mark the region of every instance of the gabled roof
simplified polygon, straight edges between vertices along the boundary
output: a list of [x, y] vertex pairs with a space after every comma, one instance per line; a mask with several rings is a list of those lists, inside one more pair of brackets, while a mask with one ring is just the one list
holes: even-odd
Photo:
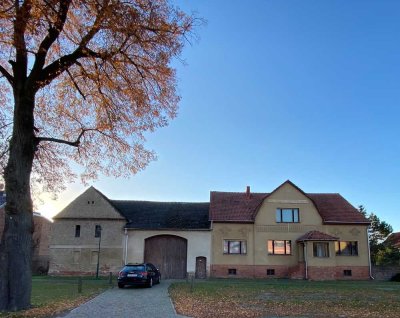
[[389, 235], [386, 240], [385, 243], [388, 243], [394, 246], [395, 247], [400, 248], [400, 232], [396, 232]]
[[300, 237], [296, 240], [297, 242], [312, 241], [335, 241], [339, 240], [339, 238], [319, 231], [313, 230], [315, 231], [310, 231], [306, 233]]
[[208, 219], [209, 203], [166, 202], [138, 201], [113, 200], [109, 200], [113, 205], [127, 220], [126, 228], [145, 229], [210, 229], [210, 223]]
[[211, 192], [210, 197], [210, 220], [217, 222], [243, 222], [254, 223], [258, 211], [262, 203], [265, 199], [285, 185], [289, 184], [298, 190], [313, 202], [322, 219], [324, 224], [371, 224], [363, 215], [338, 193], [306, 193], [288, 180], [270, 193], [251, 193], [225, 192]]

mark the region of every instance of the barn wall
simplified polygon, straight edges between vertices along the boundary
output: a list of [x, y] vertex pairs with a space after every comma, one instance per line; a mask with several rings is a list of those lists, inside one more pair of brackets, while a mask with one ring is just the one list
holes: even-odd
[[166, 231], [156, 230], [152, 231], [128, 230], [128, 247], [126, 255], [126, 263], [132, 262], [137, 263], [144, 261], [144, 251], [145, 239], [157, 235], [175, 235], [187, 239], [187, 273], [194, 273], [196, 265], [196, 257], [203, 256], [207, 258], [207, 270], [208, 276], [210, 271], [211, 251], [211, 231]]

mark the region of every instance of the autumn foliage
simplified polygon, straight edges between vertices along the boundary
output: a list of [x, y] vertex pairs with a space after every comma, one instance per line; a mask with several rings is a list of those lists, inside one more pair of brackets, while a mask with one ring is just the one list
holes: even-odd
[[[144, 133], [166, 125], [168, 120], [176, 115], [179, 98], [176, 93], [176, 78], [174, 69], [170, 65], [171, 59], [179, 55], [186, 37], [191, 35], [194, 18], [170, 6], [164, 1], [119, 1], [83, 0], [75, 1], [33, 0], [20, 2], [20, 7], [16, 13], [15, 1], [2, 1], [0, 5], [0, 69], [3, 76], [0, 114], [2, 139], [1, 149], [4, 154], [1, 163], [4, 169], [7, 162], [7, 149], [13, 123], [13, 99], [9, 95], [16, 80], [12, 68], [19, 50], [26, 55], [27, 83], [37, 92], [34, 112], [35, 130], [38, 146], [35, 154], [34, 175], [48, 189], [52, 190], [74, 175], [69, 165], [71, 159], [84, 167], [82, 179], [95, 178], [100, 171], [106, 175], [125, 176], [143, 169], [154, 157], [154, 153], [143, 148]], [[22, 34], [16, 35], [14, 29], [18, 29]]]
[[172, 58], [179, 57], [183, 46], [192, 35], [192, 28], [198, 20], [174, 7], [164, 0], [1, 0], [0, 8], [0, 165], [7, 195], [5, 226], [0, 246], [0, 310], [15, 310], [29, 307], [31, 285], [30, 278], [32, 215], [31, 184], [40, 185], [42, 190], [57, 191], [76, 176], [71, 166], [72, 161], [82, 166], [80, 177], [84, 180], [96, 178], [100, 172], [106, 175], [127, 176], [144, 168], [155, 156], [153, 152], [144, 148], [145, 134], [165, 125], [176, 115], [179, 98], [176, 91], [176, 74], [171, 65]]

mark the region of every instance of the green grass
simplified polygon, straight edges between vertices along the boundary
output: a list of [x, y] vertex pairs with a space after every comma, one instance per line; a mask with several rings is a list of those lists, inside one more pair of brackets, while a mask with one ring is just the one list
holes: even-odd
[[78, 278], [74, 277], [55, 277], [39, 276], [37, 277], [33, 277], [32, 282], [32, 291], [31, 304], [36, 307], [38, 306], [42, 306], [55, 301], [69, 300], [83, 296], [84, 297], [97, 294], [110, 287], [108, 279], [102, 278], [97, 279], [88, 277], [86, 278], [82, 278], [82, 292], [78, 294]]
[[321, 282], [286, 280], [253, 280], [231, 279], [212, 279], [205, 281], [195, 281], [193, 293], [189, 283], [175, 283], [170, 288], [171, 295], [179, 313], [194, 317], [215, 317], [219, 316], [228, 317], [321, 317], [399, 317], [400, 307], [400, 283], [390, 282], [360, 281], [329, 281]]
[[[49, 317], [59, 312], [73, 308], [83, 302], [107, 289], [113, 287], [109, 283], [108, 277], [106, 278], [102, 277], [98, 279], [90, 277], [82, 277], [82, 293], [78, 292], [78, 277], [61, 277], [39, 276], [34, 276], [32, 279], [32, 287], [31, 302], [33, 309], [14, 313], [0, 313], [0, 318], [35, 317]], [[114, 277], [113, 281], [115, 286], [116, 279]]]

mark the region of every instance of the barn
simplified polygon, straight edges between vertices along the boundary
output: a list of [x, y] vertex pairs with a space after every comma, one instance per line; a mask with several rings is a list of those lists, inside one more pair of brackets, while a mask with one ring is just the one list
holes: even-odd
[[160, 202], [125, 200], [112, 200], [93, 187], [91, 187], [73, 201], [55, 217], [50, 238], [50, 262], [49, 273], [55, 275], [65, 274], [70, 275], [84, 274], [93, 275], [96, 271], [98, 262], [100, 275], [110, 272], [118, 272], [123, 265], [129, 263], [151, 262], [159, 268], [164, 278], [185, 278], [189, 272], [199, 278], [205, 278], [209, 274], [211, 251], [211, 234], [209, 216], [209, 203]]

